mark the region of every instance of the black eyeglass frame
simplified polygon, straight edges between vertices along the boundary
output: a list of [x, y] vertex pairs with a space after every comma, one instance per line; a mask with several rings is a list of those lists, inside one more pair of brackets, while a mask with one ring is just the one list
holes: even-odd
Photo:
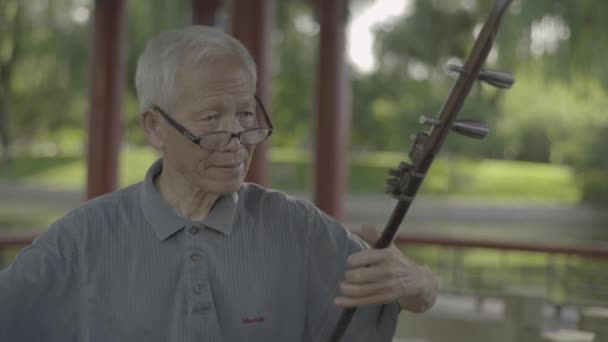
[[[206, 150], [213, 152], [218, 150], [227, 145], [232, 139], [236, 137], [242, 145], [256, 145], [268, 139], [273, 131], [273, 126], [269, 116], [261, 100], [257, 95], [254, 96], [255, 100], [260, 107], [264, 115], [264, 118], [269, 128], [253, 128], [244, 130], [236, 133], [227, 131], [215, 131], [199, 136], [195, 135], [186, 128], [170, 117], [168, 113], [155, 104], [151, 109], [157, 112], [173, 127], [182, 134], [182, 135], [193, 143]], [[208, 149], [202, 146], [200, 143], [205, 136], [212, 135], [218, 133], [230, 133], [231, 135], [230, 139], [228, 139], [226, 144], [213, 150]], [[241, 138], [241, 134], [249, 131], [253, 131], [256, 130], [267, 130], [268, 134], [264, 139], [257, 143], [253, 144], [244, 144]]]

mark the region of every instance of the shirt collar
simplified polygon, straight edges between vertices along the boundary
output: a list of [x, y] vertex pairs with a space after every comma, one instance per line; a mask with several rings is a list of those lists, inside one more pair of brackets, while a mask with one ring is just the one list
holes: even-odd
[[143, 213], [146, 219], [152, 226], [157, 236], [160, 240], [164, 240], [186, 226], [193, 225], [203, 226], [213, 229], [226, 235], [230, 235], [233, 229], [233, 225], [236, 214], [238, 195], [236, 192], [228, 194], [222, 195], [218, 200], [207, 217], [203, 220], [198, 222], [191, 221], [178, 215], [175, 211], [162, 197], [154, 183], [154, 178], [160, 174], [162, 170], [162, 159], [158, 159], [149, 169], [146, 174], [142, 185], [141, 198]]

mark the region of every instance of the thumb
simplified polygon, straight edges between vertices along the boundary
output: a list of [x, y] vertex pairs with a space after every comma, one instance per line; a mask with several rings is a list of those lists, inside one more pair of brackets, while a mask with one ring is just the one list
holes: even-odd
[[360, 236], [361, 234], [362, 239], [372, 247], [375, 245], [380, 236], [375, 227], [371, 226], [367, 225], [369, 226], [362, 226]]

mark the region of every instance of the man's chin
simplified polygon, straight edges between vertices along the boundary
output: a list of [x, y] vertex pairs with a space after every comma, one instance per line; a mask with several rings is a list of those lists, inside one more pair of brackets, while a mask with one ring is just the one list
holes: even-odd
[[233, 193], [239, 190], [243, 183], [243, 179], [237, 179], [239, 180], [217, 182], [219, 183], [212, 187], [212, 191], [217, 194], [220, 195], [226, 194]]

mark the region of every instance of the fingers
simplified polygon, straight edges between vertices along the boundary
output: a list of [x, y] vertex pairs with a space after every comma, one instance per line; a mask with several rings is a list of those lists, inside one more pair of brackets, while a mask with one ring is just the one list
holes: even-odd
[[[399, 251], [395, 246], [391, 246], [381, 249], [369, 249], [357, 252], [347, 258], [347, 265], [348, 269], [345, 273], [344, 280], [339, 287], [339, 296], [334, 299], [335, 304], [344, 307], [351, 307], [374, 304], [385, 304], [397, 302], [405, 309], [413, 308], [417, 310], [431, 306], [435, 296], [423, 296], [424, 289], [436, 283], [426, 281], [428, 270], [420, 266]], [[373, 247], [379, 236], [373, 227], [363, 227], [361, 237]]]
[[389, 278], [378, 282], [362, 283], [353, 283], [346, 281], [340, 283], [340, 294], [335, 300], [335, 304], [346, 307], [373, 304], [384, 304], [393, 302], [404, 296], [417, 296], [420, 292], [419, 282], [415, 279], [415, 275], [407, 274], [397, 278]]
[[386, 261], [389, 257], [390, 252], [387, 247], [386, 249], [375, 249], [363, 250], [353, 254], [348, 257], [347, 262], [347, 266], [350, 268], [362, 267], [366, 266], [373, 265]]
[[388, 248], [362, 251], [350, 256], [347, 261], [349, 268], [345, 274], [344, 281], [340, 283], [339, 295], [335, 300], [336, 305], [348, 307], [372, 304], [384, 304], [398, 301], [404, 298], [412, 298], [420, 295], [423, 286], [424, 275], [423, 268], [413, 262], [398, 251]]
[[361, 284], [381, 282], [392, 277], [391, 269], [387, 267], [376, 266], [378, 267], [361, 267], [354, 269], [348, 270], [345, 274], [345, 281], [349, 283], [357, 284]]
[[358, 298], [371, 296], [386, 292], [392, 291], [394, 286], [393, 281], [389, 280], [382, 281], [384, 282], [361, 284], [356, 284], [345, 282], [340, 282], [340, 290], [343, 297], [358, 297]]

